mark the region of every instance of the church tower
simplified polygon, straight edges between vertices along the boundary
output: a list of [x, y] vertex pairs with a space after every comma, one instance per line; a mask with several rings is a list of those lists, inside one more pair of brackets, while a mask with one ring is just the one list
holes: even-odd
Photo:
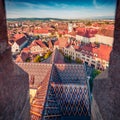
[[29, 115], [29, 107], [30, 109], [29, 100], [29, 89], [28, 74], [15, 64], [12, 60], [11, 53], [11, 49], [9, 45], [8, 44], [7, 29], [6, 25], [5, 6], [4, 0], [0, 0], [0, 120], [30, 120]]
[[73, 28], [73, 25], [71, 21], [69, 24], [68, 22], [68, 33], [72, 32]]

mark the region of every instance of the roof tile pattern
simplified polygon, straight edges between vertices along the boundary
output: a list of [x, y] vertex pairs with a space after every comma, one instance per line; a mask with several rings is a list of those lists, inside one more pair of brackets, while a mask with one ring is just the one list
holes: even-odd
[[60, 107], [61, 112], [62, 116], [83, 116], [81, 115], [86, 116], [90, 116], [90, 112], [88, 94], [88, 90], [86, 84], [85, 86], [81, 85], [67, 84], [54, 84], [54, 85], [52, 84], [56, 97], [57, 102]]
[[22, 69], [23, 67], [24, 72], [25, 70], [29, 75], [29, 82], [31, 83], [32, 80], [34, 83], [35, 84], [30, 84], [30, 87], [35, 88], [37, 88], [39, 85], [44, 79], [47, 74], [47, 73], [51, 68], [52, 65], [50, 64], [46, 64], [32, 63], [18, 63], [18, 64]]
[[84, 65], [72, 64], [56, 64], [55, 66], [57, 69], [57, 71], [62, 81], [60, 82], [64, 83], [68, 83], [81, 84], [86, 84], [86, 76], [85, 72]]
[[31, 114], [31, 119], [34, 120], [34, 119], [37, 120], [42, 120], [42, 116], [44, 108], [45, 100], [46, 100], [46, 96], [48, 88], [49, 81], [50, 75], [50, 69], [47, 73], [46, 77], [44, 79], [39, 86], [37, 90], [37, 92], [34, 99], [33, 100], [31, 106], [31, 112], [30, 110]]
[[31, 81], [30, 87], [38, 89], [37, 90], [37, 92], [32, 102], [31, 107], [31, 119], [34, 120], [61, 120], [63, 116], [64, 117], [69, 117], [64, 120], [71, 119], [73, 119], [71, 117], [80, 118], [81, 116], [88, 117], [90, 116], [90, 107], [89, 92], [88, 87], [86, 81], [86, 75], [84, 65], [72, 64], [60, 64], [58, 55], [60, 54], [58, 50], [55, 50], [52, 55], [50, 62], [46, 64], [42, 63], [18, 63], [18, 65], [22, 68], [29, 74], [30, 80]]

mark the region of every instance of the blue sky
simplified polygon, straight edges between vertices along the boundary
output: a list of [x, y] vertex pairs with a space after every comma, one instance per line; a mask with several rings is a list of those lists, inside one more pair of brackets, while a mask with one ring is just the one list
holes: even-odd
[[28, 17], [29, 19], [29, 17], [46, 18], [44, 17], [59, 18], [91, 18], [105, 16], [114, 16], [115, 14], [115, 8], [116, 0], [5, 0], [6, 6], [6, 8], [7, 18], [11, 18]]

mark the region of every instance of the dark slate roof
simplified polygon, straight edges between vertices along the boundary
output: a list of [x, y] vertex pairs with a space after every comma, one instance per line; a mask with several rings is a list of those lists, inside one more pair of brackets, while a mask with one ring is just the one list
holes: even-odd
[[[85, 85], [86, 83], [86, 78], [87, 80], [85, 68], [83, 64], [80, 65], [76, 64], [55, 64], [54, 68], [55, 66], [57, 70], [55, 71], [57, 71], [56, 74], [58, 74], [60, 77], [62, 83], [64, 83], [71, 84], [69, 83], [76, 84], [80, 84]], [[55, 81], [57, 81], [56, 79]]]
[[24, 35], [23, 37], [17, 40], [16, 42], [18, 45], [22, 45], [26, 40], [27, 42], [27, 39]]
[[53, 89], [55, 95], [56, 101], [60, 107], [61, 115], [62, 116], [74, 116], [75, 119], [78, 115], [80, 117], [83, 116], [90, 116], [90, 106], [89, 97], [88, 93], [89, 94], [87, 85], [83, 85], [69, 84], [52, 84], [50, 85], [54, 88]]
[[79, 115], [79, 117], [84, 116], [90, 117], [90, 106], [89, 91], [86, 80], [87, 80], [85, 68], [83, 64], [79, 65], [80, 64], [62, 64], [64, 63], [64, 59], [60, 52], [56, 49], [53, 53], [50, 60], [49, 64], [41, 63], [18, 63], [18, 64], [23, 70], [29, 74], [30, 86], [30, 87], [38, 89], [36, 94], [35, 97], [31, 103], [31, 118], [32, 120], [36, 119], [45, 120], [50, 119], [54, 119], [61, 120], [61, 116], [66, 117], [70, 117], [74, 116], [76, 119]]
[[55, 49], [53, 57], [53, 62], [58, 64], [62, 64], [65, 63], [64, 60], [64, 56], [60, 53], [58, 49]]
[[55, 63], [60, 64], [66, 63], [64, 61], [64, 56], [60, 53], [58, 49], [55, 49], [51, 56], [47, 59], [41, 62], [43, 63], [47, 63], [52, 64], [52, 63], [57, 64]]

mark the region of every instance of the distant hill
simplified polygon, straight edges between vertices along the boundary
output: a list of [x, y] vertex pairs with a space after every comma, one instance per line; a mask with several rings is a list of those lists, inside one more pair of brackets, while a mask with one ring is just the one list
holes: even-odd
[[98, 16], [100, 17], [95, 17], [91, 18], [94, 20], [94, 19], [98, 20], [96, 19], [105, 20], [103, 19], [108, 20], [114, 20], [115, 19], [114, 16]]
[[78, 19], [69, 19], [55, 18], [9, 18], [6, 20], [11, 21], [23, 21], [28, 20], [32, 21], [36, 20], [47, 21], [55, 20], [56, 21], [62, 21], [67, 20], [65, 21], [74, 20], [114, 20], [114, 16], [102, 16], [98, 17], [90, 17], [86, 18], [82, 19], [84, 18]]
[[53, 18], [9, 18], [6, 20], [11, 21], [17, 21], [30, 20], [32, 21], [37, 20], [47, 21], [54, 20], [64, 20], [66, 19]]

